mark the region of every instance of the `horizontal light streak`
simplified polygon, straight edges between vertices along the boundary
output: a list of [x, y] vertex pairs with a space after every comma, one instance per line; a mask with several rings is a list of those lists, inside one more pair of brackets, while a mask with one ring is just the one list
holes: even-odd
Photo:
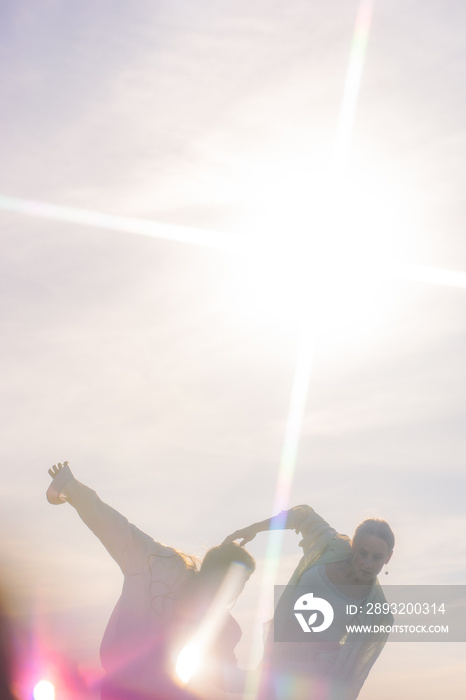
[[36, 201], [4, 196], [0, 196], [0, 209], [20, 214], [75, 224], [140, 235], [154, 238], [205, 246], [216, 249], [231, 251], [240, 251], [245, 244], [235, 236], [206, 229], [162, 223], [140, 218], [113, 215], [91, 210], [55, 205]]
[[[0, 195], [0, 210], [41, 218], [145, 236], [153, 238], [185, 243], [239, 253], [254, 253], [259, 266], [261, 256], [257, 256], [259, 243], [244, 238], [244, 237], [206, 229], [157, 222], [152, 220], [108, 214], [91, 210], [62, 206], [31, 200]], [[461, 288], [466, 288], [466, 272], [397, 261], [387, 261], [382, 265], [375, 263], [372, 269], [373, 273], [380, 266], [380, 272], [386, 275], [422, 283]], [[282, 248], [282, 254], [286, 257], [286, 248]], [[360, 269], [357, 274], [365, 274]]]
[[425, 266], [413, 263], [393, 262], [387, 268], [388, 272], [403, 279], [428, 284], [460, 288], [466, 289], [466, 272], [464, 272], [431, 266]]

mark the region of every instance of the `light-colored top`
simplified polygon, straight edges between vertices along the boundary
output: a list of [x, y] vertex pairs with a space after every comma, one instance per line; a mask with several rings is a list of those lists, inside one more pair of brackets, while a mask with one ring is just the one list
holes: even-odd
[[[340, 640], [339, 649], [332, 663], [331, 674], [331, 686], [328, 696], [329, 700], [356, 700], [369, 672], [387, 641], [388, 633], [382, 632], [369, 635], [350, 631]], [[303, 550], [303, 555], [290, 580], [288, 585], [300, 585], [304, 573], [317, 566], [347, 560], [351, 554], [351, 543], [349, 537], [340, 534], [309, 506], [304, 505], [291, 508], [288, 522], [293, 528], [293, 514], [296, 519], [296, 532], [301, 533], [303, 538], [299, 544]], [[354, 625], [377, 625], [390, 626], [394, 623], [392, 614], [380, 616], [372, 615], [368, 616], [363, 612], [357, 614], [352, 621]], [[381, 603], [387, 602], [377, 579], [365, 600], [368, 602]], [[275, 643], [270, 647], [275, 658], [283, 652], [284, 658], [289, 657], [286, 647], [288, 643]]]
[[[299, 585], [307, 588], [311, 591], [320, 590], [325, 590], [325, 599], [331, 604], [334, 614], [334, 619], [332, 625], [325, 630], [319, 632], [319, 641], [324, 642], [335, 642], [339, 644], [346, 634], [346, 627], [347, 621], [346, 606], [349, 604], [356, 604], [361, 605], [361, 599], [356, 600], [346, 595], [333, 584], [330, 581], [325, 571], [325, 564], [320, 564], [305, 570], [299, 581]], [[315, 642], [313, 642], [310, 649], [315, 648]]]
[[119, 566], [124, 576], [122, 592], [107, 625], [101, 645], [101, 661], [106, 672], [120, 688], [126, 688], [130, 691], [153, 692], [160, 684], [165, 662], [166, 636], [175, 602], [186, 588], [194, 573], [187, 566], [183, 557], [175, 550], [156, 541], [133, 525], [122, 515], [102, 501], [95, 492], [75, 479], [68, 467], [64, 467], [54, 478], [52, 484], [52, 495], [48, 494], [49, 500], [56, 503], [67, 501], [76, 509], [80, 517], [98, 538]]

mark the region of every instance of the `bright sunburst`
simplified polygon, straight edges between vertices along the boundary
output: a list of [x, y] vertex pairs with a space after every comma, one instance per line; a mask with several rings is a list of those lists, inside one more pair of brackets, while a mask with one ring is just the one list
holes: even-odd
[[408, 212], [388, 188], [357, 175], [347, 182], [336, 181], [312, 182], [309, 173], [303, 174], [295, 163], [295, 172], [291, 172], [289, 163], [277, 166], [277, 170], [286, 170], [286, 177], [263, 172], [259, 189], [250, 189], [251, 202], [257, 202], [247, 226], [250, 244], [244, 264], [238, 265], [231, 292], [235, 305], [243, 312], [274, 319], [279, 323], [306, 323], [321, 331], [344, 325], [350, 325], [363, 316], [366, 324], [372, 312], [380, 315], [393, 297], [392, 271], [389, 260], [404, 255], [410, 238]]

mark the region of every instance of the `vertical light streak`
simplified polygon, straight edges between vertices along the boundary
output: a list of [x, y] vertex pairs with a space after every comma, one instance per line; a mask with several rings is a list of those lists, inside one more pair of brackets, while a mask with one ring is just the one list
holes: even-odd
[[361, 82], [368, 41], [373, 9], [373, 0], [361, 0], [358, 8], [355, 26], [350, 52], [350, 57], [346, 77], [333, 152], [332, 167], [333, 175], [342, 176], [348, 157], [350, 143]]
[[[276, 490], [274, 506], [279, 510], [287, 509], [294, 473], [297, 453], [310, 381], [312, 360], [313, 330], [304, 327], [293, 380], [292, 393]], [[346, 162], [359, 92], [372, 14], [373, 0], [361, 0], [357, 14], [345, 84], [333, 156], [334, 158], [331, 170], [331, 176], [340, 177]]]
[[[314, 338], [313, 329], [306, 325], [303, 329], [294, 375], [289, 409], [275, 496], [273, 513], [288, 509], [289, 501], [303, 420], [306, 404], [310, 379], [314, 346]], [[252, 649], [258, 648], [262, 640], [263, 634], [260, 622], [265, 620], [273, 604], [273, 583], [276, 573], [280, 556], [283, 536], [283, 530], [278, 529], [273, 536], [268, 538], [264, 570], [261, 581], [261, 587], [258, 606], [253, 634]], [[256, 693], [258, 689], [249, 687], [248, 692]]]
[[[358, 7], [345, 83], [333, 152], [329, 170], [327, 188], [324, 198], [328, 198], [335, 189], [335, 184], [342, 180], [348, 157], [350, 142], [358, 99], [372, 16], [373, 0], [361, 0]], [[304, 326], [294, 373], [290, 405], [277, 481], [274, 503], [275, 511], [288, 509], [305, 409], [310, 383], [315, 329]], [[282, 536], [269, 536], [266, 553], [266, 561], [261, 584], [260, 603], [258, 607], [253, 645], [257, 644], [260, 632], [260, 622], [265, 618], [272, 606], [273, 596], [273, 585], [278, 568], [282, 542]], [[250, 689], [257, 694], [258, 688]]]
[[185, 685], [197, 674], [202, 674], [204, 665], [209, 661], [209, 649], [215, 642], [227, 608], [235, 599], [242, 588], [245, 578], [245, 568], [240, 562], [234, 562], [230, 566], [222, 584], [213, 599], [205, 616], [193, 635], [182, 648], [175, 659], [175, 678]]
[[288, 507], [302, 426], [303, 418], [305, 411], [311, 372], [314, 343], [314, 330], [308, 326], [303, 329], [293, 381], [289, 410], [276, 490], [274, 506], [274, 512], [284, 510]]

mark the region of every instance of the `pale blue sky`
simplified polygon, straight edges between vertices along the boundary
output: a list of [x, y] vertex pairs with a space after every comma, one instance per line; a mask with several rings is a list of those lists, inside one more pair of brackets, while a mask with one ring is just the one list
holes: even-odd
[[[68, 458], [78, 477], [155, 538], [197, 554], [239, 526], [271, 514], [299, 342], [295, 308], [303, 309], [303, 287], [290, 294], [294, 281], [284, 260], [266, 277], [231, 253], [1, 211], [0, 322], [2, 339], [1, 454], [6, 477], [1, 490], [5, 558], [18, 598], [38, 615], [37, 629], [78, 661], [96, 663], [99, 641], [121, 584], [119, 572], [69, 507], [51, 509], [44, 499], [49, 465]], [[318, 245], [324, 237], [318, 226], [319, 185], [331, 157], [358, 4], [352, 1], [305, 2], [79, 2], [41, 1], [3, 2], [0, 25], [0, 85], [2, 100], [0, 195], [227, 232], [247, 242], [252, 235], [265, 243], [259, 261], [267, 260], [270, 239], [293, 240], [301, 229]], [[291, 502], [309, 502], [337, 528], [349, 533], [361, 519], [375, 513], [392, 522], [399, 541], [388, 578], [394, 583], [465, 583], [464, 506], [466, 289], [381, 280], [362, 291], [360, 316], [318, 337]], [[466, 272], [464, 232], [466, 19], [463, 2], [375, 2], [345, 184], [355, 207], [337, 229], [327, 230], [331, 255], [360, 249], [361, 228], [369, 248], [407, 261]], [[460, 647], [439, 652], [424, 644], [411, 651], [418, 665], [405, 669], [400, 645], [385, 651], [360, 698], [411, 700], [422, 685], [423, 700], [457, 699], [464, 676]], [[258, 576], [237, 606], [246, 639], [239, 653], [245, 664]], [[288, 535], [280, 575], [285, 580], [298, 556], [295, 535]], [[265, 537], [250, 548], [261, 562], [265, 552]], [[343, 206], [337, 195], [330, 201], [333, 216]], [[352, 298], [346, 282], [336, 299]], [[325, 305], [327, 291], [316, 292], [318, 306]], [[298, 273], [306, 277], [305, 255]]]

